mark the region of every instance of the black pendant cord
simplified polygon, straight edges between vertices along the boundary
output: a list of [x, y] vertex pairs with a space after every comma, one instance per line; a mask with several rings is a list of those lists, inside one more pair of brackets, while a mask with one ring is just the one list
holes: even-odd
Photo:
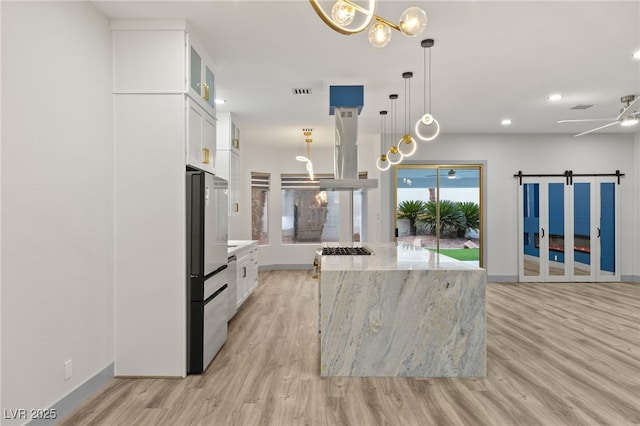
[[620, 172], [621, 171], [617, 169], [615, 173], [605, 174], [576, 174], [571, 170], [567, 170], [561, 174], [523, 174], [522, 171], [518, 171], [518, 173], [513, 175], [515, 177], [519, 179], [519, 185], [522, 185], [522, 178], [527, 177], [564, 177], [566, 180], [566, 185], [573, 185], [573, 177], [617, 177], [617, 184], [620, 185], [621, 183], [621, 177], [625, 177], [625, 174]]
[[427, 49], [423, 48], [423, 55], [424, 65], [423, 69], [424, 77], [423, 76], [424, 81], [423, 82], [424, 86], [423, 107], [423, 111], [426, 111], [426, 93], [427, 87], [426, 66], [426, 50]]

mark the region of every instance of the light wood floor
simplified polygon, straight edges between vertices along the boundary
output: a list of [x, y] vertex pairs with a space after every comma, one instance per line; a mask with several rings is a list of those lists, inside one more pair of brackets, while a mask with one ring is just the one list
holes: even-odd
[[308, 271], [273, 271], [259, 274], [260, 285], [231, 322], [228, 340], [205, 374], [184, 379], [115, 379], [63, 421], [62, 425], [437, 425], [640, 425], [640, 285], [625, 283], [559, 283], [491, 284], [487, 285], [488, 373], [486, 378], [458, 379], [354, 378], [319, 378], [319, 343], [316, 334], [317, 308], [317, 284]]

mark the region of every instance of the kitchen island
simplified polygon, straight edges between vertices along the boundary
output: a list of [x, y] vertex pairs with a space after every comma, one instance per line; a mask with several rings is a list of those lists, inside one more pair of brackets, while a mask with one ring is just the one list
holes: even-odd
[[486, 304], [485, 297], [486, 273], [484, 269], [412, 245], [400, 243], [365, 243], [372, 255], [319, 255], [315, 258], [319, 268], [319, 328], [321, 344], [320, 363], [321, 376], [392, 376], [415, 377], [477, 377], [486, 375]]

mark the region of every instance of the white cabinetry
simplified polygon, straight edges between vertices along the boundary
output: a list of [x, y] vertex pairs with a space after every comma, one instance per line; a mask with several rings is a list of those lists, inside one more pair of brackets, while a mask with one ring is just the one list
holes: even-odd
[[212, 62], [205, 50], [196, 38], [189, 34], [187, 36], [189, 44], [188, 53], [189, 57], [188, 64], [188, 72], [189, 80], [188, 89], [189, 93], [193, 98], [198, 100], [207, 112], [215, 116], [215, 81]]
[[[111, 25], [113, 36], [113, 52], [115, 168], [115, 238], [114, 242], [115, 376], [147, 376], [182, 377], [186, 375], [186, 242], [185, 169], [188, 164], [213, 172], [216, 133], [214, 111], [201, 96], [192, 97], [188, 75], [191, 69], [189, 51], [196, 39], [184, 21], [113, 21]], [[201, 60], [207, 64], [213, 63], [205, 51], [200, 50]], [[209, 149], [209, 164], [206, 157], [204, 149]]]
[[187, 98], [187, 119], [188, 123], [187, 132], [187, 164], [210, 172], [215, 174], [216, 138], [216, 124], [214, 118], [208, 113], [197, 103], [192, 100], [194, 99]]
[[253, 292], [256, 288], [258, 284], [258, 261], [257, 257], [258, 247], [257, 242], [252, 242], [252, 243], [242, 247], [236, 252], [237, 264], [236, 274], [237, 296], [237, 307], [239, 308]]
[[241, 185], [240, 172], [240, 130], [234, 121], [233, 115], [228, 112], [218, 112], [217, 133], [216, 175], [229, 181], [229, 216], [236, 216], [240, 214], [240, 189]]

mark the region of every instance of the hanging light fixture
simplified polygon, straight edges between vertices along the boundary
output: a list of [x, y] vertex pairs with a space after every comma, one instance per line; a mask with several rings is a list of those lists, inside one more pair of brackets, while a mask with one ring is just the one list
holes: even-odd
[[[435, 119], [431, 113], [431, 48], [434, 44], [434, 39], [426, 39], [421, 41], [424, 53], [424, 83], [423, 106], [424, 115], [416, 122], [415, 129], [415, 133], [418, 138], [424, 141], [430, 141], [435, 139], [439, 135], [440, 129], [439, 122]], [[429, 93], [429, 108], [427, 113], [426, 102], [427, 80], [426, 52], [428, 48], [429, 52], [429, 81], [428, 85]], [[428, 130], [430, 132], [426, 135], [423, 133]]]
[[448, 179], [456, 179], [456, 173], [454, 169], [450, 169], [448, 173]]
[[[376, 166], [380, 171], [384, 171], [388, 170], [391, 166], [391, 164], [388, 160], [387, 154], [381, 154], [379, 158], [378, 158], [376, 162]], [[385, 142], [385, 119], [388, 111], [380, 111], [381, 121], [381, 145], [383, 152], [386, 145]]]
[[414, 154], [417, 148], [417, 144], [408, 131], [410, 116], [410, 80], [413, 76], [413, 72], [405, 72], [401, 75], [405, 80], [405, 112], [404, 135], [397, 144], [397, 148], [404, 157], [408, 157]]
[[296, 156], [296, 160], [303, 162], [306, 162], [306, 169], [309, 175], [309, 179], [312, 180], [314, 179], [313, 165], [310, 159], [310, 145], [312, 141], [311, 135], [312, 133], [312, 129], [304, 128], [303, 133], [305, 137], [305, 141], [307, 149], [307, 156], [299, 156], [301, 155]]
[[[385, 47], [391, 39], [391, 29], [399, 31], [408, 37], [415, 37], [423, 32], [427, 25], [427, 14], [418, 7], [410, 7], [401, 14], [397, 25], [375, 14], [376, 0], [366, 0], [366, 6], [361, 6], [350, 0], [336, 0], [332, 7], [330, 17], [316, 0], [310, 0], [311, 5], [320, 18], [331, 28], [335, 31], [345, 35], [357, 34], [369, 28], [369, 42], [376, 47]], [[357, 13], [363, 14], [363, 19], [356, 19]], [[375, 24], [371, 25], [374, 20]]]
[[404, 156], [403, 155], [394, 143], [396, 139], [397, 120], [396, 109], [396, 102], [398, 98], [398, 94], [392, 94], [388, 96], [391, 101], [392, 121], [392, 133], [391, 138], [392, 142], [390, 147], [387, 153], [387, 156], [391, 164], [394, 165], [399, 164], [402, 160]]

